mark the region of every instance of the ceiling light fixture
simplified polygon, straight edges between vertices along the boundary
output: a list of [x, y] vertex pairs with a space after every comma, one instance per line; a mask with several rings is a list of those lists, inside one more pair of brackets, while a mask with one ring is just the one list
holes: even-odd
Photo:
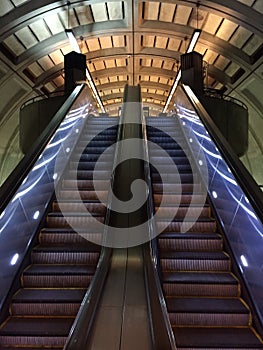
[[[181, 68], [177, 73], [173, 85], [171, 89], [168, 97], [166, 101], [165, 105], [163, 109], [163, 113], [166, 113], [168, 107], [176, 89], [181, 78]], [[193, 51], [198, 40], [200, 36], [201, 32], [201, 30], [199, 29], [195, 29], [193, 33], [188, 47], [186, 51], [186, 53], [189, 53]]]

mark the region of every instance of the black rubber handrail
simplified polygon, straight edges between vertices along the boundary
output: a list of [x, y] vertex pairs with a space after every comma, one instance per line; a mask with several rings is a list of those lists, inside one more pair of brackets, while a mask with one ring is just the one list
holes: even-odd
[[234, 152], [212, 119], [189, 86], [182, 85], [183, 90], [196, 111], [198, 115], [207, 129], [212, 138], [215, 142], [218, 148], [226, 161], [228, 165], [251, 204], [258, 216], [263, 223], [263, 193], [260, 188], [251, 175]]
[[148, 147], [147, 146], [148, 142], [145, 117], [142, 112], [142, 127], [143, 143], [145, 147], [144, 151], [145, 157], [145, 180], [148, 186], [148, 201], [147, 199], [149, 238], [149, 243], [144, 245], [143, 255], [144, 257], [144, 269], [146, 292], [152, 341], [153, 349], [158, 350], [162, 349], [169, 350], [176, 350], [175, 338], [171, 326], [162, 289], [157, 263], [158, 264], [157, 242], [155, 221], [149, 219], [154, 217], [155, 209], [153, 198], [152, 181], [150, 172]]
[[62, 121], [68, 111], [76, 99], [80, 94], [86, 85], [84, 84], [76, 87], [67, 99], [59, 109], [48, 125], [37, 139], [33, 144], [29, 152], [25, 155], [0, 188], [0, 196], [1, 200], [0, 207], [0, 214], [1, 214], [14, 195], [20, 185], [25, 178], [44, 149], [46, 145]]
[[[104, 285], [109, 271], [112, 253], [112, 249], [103, 245], [97, 268], [87, 291], [82, 302], [79, 310], [70, 332], [63, 350], [82, 350], [88, 347], [92, 329], [97, 311], [98, 311], [99, 304], [102, 294]], [[105, 243], [107, 243], [108, 228], [110, 224], [110, 211], [112, 199], [112, 194], [112, 193], [108, 196], [104, 227], [105, 227], [104, 234]], [[121, 115], [118, 128], [117, 137], [117, 146], [115, 150], [113, 165], [113, 169], [114, 171], [118, 156], [119, 148], [118, 146], [121, 139], [123, 123], [122, 122], [123, 116]], [[114, 172], [113, 170], [110, 182], [112, 188], [114, 181]]]

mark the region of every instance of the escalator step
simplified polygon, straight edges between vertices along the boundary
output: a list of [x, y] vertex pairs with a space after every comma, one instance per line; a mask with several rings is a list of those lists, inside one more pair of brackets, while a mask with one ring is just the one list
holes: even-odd
[[[160, 164], [159, 165], [157, 161], [156, 163], [158, 166], [158, 170], [156, 169], [152, 169], [151, 171], [153, 177], [153, 175], [158, 173], [158, 171], [163, 173], [168, 173], [169, 175], [169, 172], [173, 174], [175, 177], [173, 169], [170, 164]], [[188, 164], [178, 164], [178, 163], [173, 167], [176, 167], [177, 170], [181, 175], [182, 173], [191, 174], [192, 170], [191, 166]]]
[[[151, 159], [152, 164], [158, 164], [159, 166], [168, 165], [172, 165], [173, 167], [173, 164], [171, 164], [171, 159], [167, 157], [168, 158], [164, 157], [152, 156]], [[174, 159], [176, 166], [179, 165], [190, 165], [189, 162], [188, 158], [184, 156], [185, 157], [177, 157]], [[168, 167], [168, 171], [170, 170]]]
[[76, 193], [76, 191], [74, 190], [69, 190], [64, 190], [60, 191], [60, 199], [65, 200], [79, 200], [80, 198], [83, 200], [89, 201], [92, 200], [92, 201], [97, 200], [99, 204], [99, 198], [105, 201], [107, 200], [108, 195], [108, 191], [103, 191], [95, 190], [97, 191], [85, 190], [81, 190]]
[[29, 316], [50, 316], [48, 317], [57, 316], [76, 316], [86, 291], [86, 289], [38, 289], [23, 289], [19, 290], [17, 294], [13, 298], [10, 310], [12, 316], [24, 315]]
[[[67, 177], [68, 179], [87, 180], [93, 180], [93, 173], [95, 172], [88, 170], [78, 170], [76, 174], [76, 171], [70, 170], [72, 171], [68, 171]], [[109, 172], [100, 171], [96, 171], [96, 181], [99, 180], [109, 180]]]
[[87, 251], [83, 244], [80, 246], [75, 245], [77, 244], [72, 245], [62, 246], [54, 246], [50, 247], [49, 245], [45, 246], [41, 244], [41, 245], [35, 248], [34, 249], [31, 254], [31, 259], [32, 263], [39, 264], [53, 264], [51, 263], [58, 264], [96, 264], [99, 254], [99, 250], [94, 250], [93, 252]]
[[[153, 184], [156, 183], [160, 183], [164, 182], [165, 184], [170, 183], [174, 183], [178, 184], [178, 177], [173, 175], [175, 174], [170, 172], [168, 173], [163, 173], [161, 178], [161, 176], [159, 174], [155, 173], [152, 174], [152, 180]], [[193, 183], [193, 174], [191, 173], [184, 173], [180, 174], [180, 180], [181, 184], [186, 184]]]
[[182, 298], [174, 297], [169, 297], [167, 300], [167, 307], [171, 324], [179, 326], [209, 326], [213, 327], [218, 326], [248, 326], [250, 318], [250, 313], [247, 307], [237, 298], [214, 298], [186, 297]]
[[72, 325], [74, 318], [66, 317], [47, 318], [23, 317], [11, 317], [8, 321], [0, 330], [0, 342], [1, 346], [60, 346], [60, 347], [64, 345]]
[[74, 252], [79, 253], [77, 252], [83, 253], [81, 252], [89, 253], [96, 252], [100, 253], [101, 247], [93, 243], [86, 240], [85, 239], [85, 243], [77, 244], [53, 244], [51, 245], [42, 243], [37, 246], [33, 249], [33, 253], [44, 252], [62, 252], [60, 253]]
[[194, 207], [192, 204], [189, 208], [189, 206], [181, 206], [177, 208], [174, 206], [163, 206], [159, 208], [157, 217], [161, 219], [162, 218], [169, 217], [169, 218], [173, 216], [173, 215], [177, 218], [184, 218], [187, 213], [188, 218], [189, 217], [194, 217], [192, 216], [199, 218], [209, 218], [211, 215], [211, 210], [209, 206], [207, 205], [197, 205], [197, 203]]
[[170, 193], [170, 189], [172, 188], [174, 193], [192, 193], [194, 189], [195, 191], [196, 192], [201, 192], [201, 184], [195, 184], [195, 186], [192, 184], [183, 183], [179, 184], [173, 183], [164, 183], [166, 184], [158, 183], [153, 183], [152, 186], [153, 186], [153, 190], [156, 195], [159, 193]]
[[[22, 279], [22, 283], [24, 287], [29, 288], [86, 288], [88, 287], [95, 272], [95, 265], [78, 265], [73, 262], [72, 265], [50, 264], [34, 264], [30, 266], [24, 271]], [[96, 261], [98, 261], [98, 256]]]
[[85, 289], [47, 289], [20, 289], [15, 295], [12, 300], [13, 303], [30, 303], [28, 302], [36, 303], [47, 303], [45, 302], [53, 303], [76, 302], [82, 301], [86, 291]]
[[51, 265], [45, 264], [33, 264], [35, 265], [31, 265], [24, 271], [23, 275], [29, 275], [36, 274], [40, 276], [49, 274], [50, 275], [59, 275], [59, 274], [63, 276], [70, 275], [90, 275], [94, 274], [95, 270], [95, 269], [94, 265], [82, 265], [74, 264], [70, 265], [50, 264]]
[[222, 249], [222, 244], [223, 244], [221, 235], [214, 233], [206, 233], [202, 234], [198, 233], [183, 233], [185, 234], [177, 233], [173, 233], [175, 232], [169, 233], [165, 232], [158, 236], [158, 245], [160, 250], [166, 250], [189, 251], [218, 251]]
[[74, 180], [66, 179], [64, 180], [63, 181], [63, 189], [67, 189], [69, 190], [74, 187], [74, 188], [77, 187], [78, 189], [85, 190], [94, 190], [94, 188], [98, 189], [99, 190], [105, 190], [109, 188], [109, 182], [104, 180]]
[[[14, 346], [10, 346], [2, 347], [0, 344], [0, 350], [40, 350], [40, 348], [38, 347], [27, 346], [25, 347], [16, 346], [12, 347]], [[50, 349], [55, 350], [53, 349], [59, 350], [61, 349], [62, 350], [64, 346], [64, 343], [63, 346], [56, 346], [55, 348], [53, 347], [47, 347], [45, 346], [44, 350], [52, 350]]]
[[200, 219], [197, 221], [190, 221], [191, 218], [188, 219], [184, 221], [177, 219], [175, 223], [174, 221], [170, 223], [164, 220], [158, 220], [156, 224], [157, 228], [158, 228], [159, 232], [182, 232], [180, 231], [187, 232], [201, 232], [199, 233], [206, 232], [216, 232], [217, 227], [216, 222], [211, 219], [206, 221], [204, 219]]
[[200, 271], [229, 271], [230, 267], [230, 261], [228, 256], [222, 252], [184, 252], [164, 251], [160, 251], [160, 260], [161, 266], [164, 271]]
[[99, 171], [104, 171], [111, 172], [112, 168], [112, 164], [108, 162], [101, 162], [103, 161], [96, 162], [98, 161], [93, 162], [89, 161], [90, 162], [84, 161], [80, 161], [76, 162], [72, 161], [70, 164], [71, 169], [86, 170], [90, 170], [94, 171], [94, 170], [96, 166], [96, 173], [99, 169]]
[[[184, 151], [180, 148], [175, 148], [177, 149], [167, 149], [165, 150], [171, 158], [177, 158], [177, 157], [182, 158], [186, 158], [186, 155]], [[163, 157], [165, 151], [157, 149], [153, 148], [152, 150], [150, 147], [149, 151], [149, 155], [151, 159], [157, 157]], [[174, 159], [175, 162], [176, 159]]]
[[83, 228], [87, 227], [90, 229], [96, 229], [96, 227], [100, 226], [100, 224], [104, 222], [104, 217], [99, 214], [95, 217], [94, 213], [89, 215], [87, 214], [89, 213], [85, 213], [82, 215], [69, 215], [65, 216], [61, 215], [62, 216], [54, 215], [48, 215], [47, 219], [46, 220], [46, 226], [49, 227], [63, 227], [68, 228], [72, 226], [83, 229]]
[[[99, 160], [100, 155], [96, 154], [87, 154], [81, 153], [83, 154], [77, 154], [72, 157], [72, 161], [90, 162], [97, 162], [98, 158]], [[112, 154], [108, 154], [108, 152], [103, 155], [103, 160], [106, 162], [112, 163]]]
[[246, 327], [223, 327], [217, 328], [197, 327], [173, 327], [173, 331], [175, 336], [178, 350], [182, 349], [187, 350], [202, 350], [214, 349], [217, 350], [221, 349], [228, 350], [232, 350], [237, 349], [242, 350], [263, 349], [263, 345], [258, 338], [252, 328]]
[[238, 297], [240, 293], [239, 283], [235, 277], [231, 273], [213, 272], [183, 272], [173, 272], [163, 271], [162, 274], [163, 288], [166, 296], [202, 296], [225, 297]]
[[40, 243], [42, 243], [47, 244], [47, 243], [51, 244], [55, 243], [66, 244], [68, 243], [75, 244], [85, 243], [86, 240], [93, 242], [96, 242], [97, 244], [101, 244], [103, 237], [104, 236], [100, 233], [94, 233], [96, 232], [86, 233], [87, 232], [78, 233], [72, 230], [63, 230], [59, 231], [58, 229], [42, 229], [39, 238]]
[[205, 194], [194, 194], [196, 195], [182, 193], [184, 194], [175, 194], [171, 193], [169, 194], [163, 194], [165, 195], [158, 194], [154, 194], [154, 201], [155, 205], [159, 205], [160, 203], [171, 206], [172, 205], [185, 205], [189, 204], [193, 205], [197, 204], [199, 205], [204, 203]]
[[59, 203], [58, 201], [54, 201], [52, 205], [53, 212], [60, 212], [62, 209], [65, 214], [65, 212], [70, 213], [74, 213], [83, 212], [84, 208], [82, 207], [85, 207], [89, 212], [94, 213], [100, 215], [105, 215], [106, 209], [105, 205], [102, 203], [86, 201], [68, 200], [64, 200], [66, 201], [59, 200]]

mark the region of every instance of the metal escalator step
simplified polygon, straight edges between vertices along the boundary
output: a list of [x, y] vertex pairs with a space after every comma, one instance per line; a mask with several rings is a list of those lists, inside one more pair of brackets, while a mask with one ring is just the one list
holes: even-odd
[[84, 190], [94, 190], [95, 187], [98, 190], [107, 190], [109, 187], [109, 182], [104, 180], [76, 180], [64, 179], [62, 184], [63, 186], [62, 188], [65, 190], [69, 190], [76, 187], [79, 189]]
[[[185, 144], [185, 139], [175, 125], [169, 126], [163, 126], [153, 125], [149, 127], [147, 127], [147, 134], [149, 139], [154, 142], [158, 144], [162, 144], [163, 140], [165, 142], [170, 142], [169, 136], [173, 139], [178, 142], [184, 142]], [[161, 139], [164, 138], [164, 140]]]
[[58, 252], [100, 252], [101, 248], [100, 246], [86, 240], [85, 243], [77, 244], [71, 245], [73, 244], [64, 244], [66, 243], [60, 244], [55, 244], [51, 245], [42, 243], [33, 248], [33, 252], [53, 252], [51, 251]]
[[0, 333], [0, 342], [1, 346], [37, 346], [41, 347], [46, 346], [58, 346], [60, 347], [64, 345], [71, 328], [74, 318], [68, 317], [65, 318], [61, 317], [52, 318], [50, 317], [47, 318], [43, 317], [11, 317], [5, 325], [1, 328]]
[[195, 192], [201, 192], [201, 184], [195, 184], [195, 187], [193, 184], [183, 183], [179, 184], [173, 183], [163, 183], [165, 184], [159, 183], [153, 183], [153, 190], [156, 195], [159, 193], [168, 193], [169, 195], [171, 187], [175, 193], [181, 194], [186, 193], [191, 194], [195, 189]]
[[[181, 150], [182, 150], [181, 146], [177, 143], [174, 141], [170, 142], [163, 142], [157, 143], [159, 146], [171, 156], [171, 154], [175, 154], [173, 152], [176, 150], [180, 151]], [[149, 151], [150, 156], [152, 155], [150, 150], [150, 153]], [[170, 151], [172, 152], [170, 155]], [[151, 142], [151, 139], [150, 140]]]
[[[165, 142], [165, 143], [169, 142], [173, 142], [173, 141], [169, 135], [170, 134], [163, 133], [162, 131], [158, 132], [159, 131], [155, 132], [150, 130], [148, 130], [148, 136], [151, 140], [152, 141], [156, 143], [161, 143]], [[177, 133], [178, 136], [181, 134]], [[182, 137], [181, 138], [182, 140]]]
[[167, 217], [169, 218], [173, 216], [175, 216], [175, 218], [183, 218], [187, 215], [189, 217], [194, 216], [198, 218], [210, 218], [211, 214], [211, 210], [209, 206], [205, 204], [206, 205], [194, 204], [196, 205], [191, 205], [190, 207], [187, 205], [183, 205], [177, 208], [171, 205], [166, 206], [162, 206], [158, 211], [158, 218], [163, 218]]
[[102, 162], [101, 160], [98, 162], [93, 162], [81, 161], [75, 162], [77, 161], [71, 161], [70, 163], [70, 167], [71, 169], [88, 170], [94, 171], [95, 168], [97, 173], [98, 169], [100, 171], [104, 171], [111, 172], [112, 168], [112, 164], [109, 162]]
[[[22, 281], [23, 287], [30, 288], [87, 288], [89, 285], [95, 272], [96, 264], [90, 265], [84, 265], [76, 264], [72, 265], [50, 264], [33, 264], [24, 271]], [[97, 263], [98, 256], [96, 261]]]
[[[74, 161], [83, 162], [97, 162], [98, 158], [99, 160], [100, 155], [96, 154], [90, 154], [80, 153], [82, 154], [77, 154], [72, 157], [73, 162]], [[103, 160], [106, 162], [112, 163], [113, 153], [112, 155], [109, 151], [103, 155]]]
[[178, 350], [208, 350], [212, 349], [217, 350], [232, 350], [237, 349], [242, 350], [263, 349], [263, 345], [258, 338], [255, 333], [253, 329], [249, 327], [216, 327], [212, 328], [202, 327], [173, 327], [173, 331], [175, 336]]
[[87, 240], [101, 245], [102, 244], [103, 234], [99, 232], [78, 232], [78, 233], [73, 230], [68, 229], [60, 229], [44, 228], [46, 229], [42, 229], [40, 233], [39, 238], [40, 243], [49, 244], [59, 243], [62, 244], [73, 243], [71, 244], [84, 243], [85, 245], [85, 240]]
[[12, 303], [26, 303], [30, 302], [37, 303], [47, 303], [45, 302], [53, 303], [76, 302], [82, 301], [86, 291], [85, 289], [20, 289], [15, 295], [12, 300]]
[[159, 249], [169, 250], [186, 251], [218, 251], [222, 249], [222, 236], [216, 233], [202, 233], [204, 234], [196, 233], [186, 233], [164, 232], [158, 236], [158, 243]]
[[97, 200], [99, 204], [99, 198], [105, 201], [106, 201], [108, 196], [108, 192], [107, 190], [103, 191], [96, 190], [79, 190], [78, 192], [75, 190], [74, 189], [72, 190], [68, 189], [70, 190], [61, 190], [60, 193], [60, 199], [65, 200], [78, 200], [81, 198], [82, 200], [91, 201], [89, 200], [93, 201]]
[[[152, 176], [153, 175], [159, 173], [157, 172], [168, 173], [172, 173], [174, 177], [174, 168], [169, 164], [159, 164], [156, 162], [158, 165], [158, 170], [156, 169], [151, 169]], [[190, 165], [188, 164], [177, 164], [173, 166], [176, 167], [177, 171], [181, 174], [190, 174], [192, 173], [192, 169]]]
[[[100, 147], [96, 146], [96, 147], [89, 146], [89, 144], [85, 147], [85, 152], [86, 152], [90, 154], [101, 154], [105, 151], [107, 147], [102, 146]], [[76, 151], [81, 150], [83, 153], [84, 149], [81, 147], [77, 146]]]
[[[2, 347], [0, 344], [0, 350], [40, 350], [40, 348], [38, 347], [27, 346], [25, 347], [16, 346], [12, 347], [14, 346], [10, 346]], [[44, 350], [52, 350], [50, 349], [54, 350], [54, 349], [58, 350], [62, 350], [63, 348], [63, 346], [56, 346], [55, 348], [53, 347], [47, 347], [45, 346]]]
[[95, 202], [96, 201], [91, 202], [86, 200], [82, 201], [78, 200], [70, 200], [69, 199], [62, 201], [63, 200], [55, 201], [53, 202], [52, 206], [53, 212], [60, 212], [62, 209], [65, 214], [65, 212], [70, 213], [74, 213], [83, 212], [84, 208], [82, 207], [84, 207], [90, 212], [101, 215], [104, 215], [106, 211], [106, 208], [104, 204], [97, 201]]
[[[101, 149], [102, 147], [106, 148], [110, 146], [114, 143], [114, 140], [104, 139], [103, 141], [102, 139], [98, 140], [96, 138], [96, 134], [95, 137], [88, 141], [88, 147], [97, 148], [97, 147]], [[85, 140], [80, 140], [80, 144], [82, 147], [82, 144], [85, 145]]]
[[[166, 165], [166, 166], [172, 163], [170, 157], [164, 157], [152, 156], [151, 159], [152, 164], [158, 164], [159, 166]], [[188, 158], [185, 156], [183, 157], [176, 157], [176, 165], [179, 164], [182, 166], [183, 165], [185, 165], [190, 166]], [[172, 170], [168, 168], [168, 172], [170, 170]]]
[[162, 280], [164, 292], [166, 296], [198, 296], [231, 297], [238, 297], [240, 294], [239, 282], [237, 280], [231, 273], [213, 272], [176, 272], [162, 271]]
[[158, 228], [159, 232], [182, 232], [180, 231], [187, 232], [201, 232], [199, 233], [206, 232], [216, 232], [217, 228], [217, 225], [215, 221], [211, 219], [206, 221], [204, 220], [206, 219], [198, 219], [198, 221], [191, 221], [191, 218], [187, 218], [187, 220], [179, 220], [170, 222], [163, 220], [158, 220], [156, 224], [157, 228]]
[[77, 145], [74, 151], [74, 154], [79, 155], [81, 154], [86, 155], [93, 155], [93, 156], [97, 155], [99, 157], [102, 153], [111, 154], [113, 157], [115, 147], [113, 145], [110, 149], [103, 147], [100, 148], [96, 147], [89, 147], [87, 140], [82, 146]]
[[20, 289], [13, 298], [11, 303], [10, 312], [12, 316], [35, 316], [46, 316], [50, 317], [55, 316], [76, 316], [86, 291], [86, 289], [38, 289]]
[[37, 274], [41, 276], [42, 275], [60, 275], [64, 276], [67, 275], [90, 275], [94, 274], [96, 269], [95, 265], [88, 265], [74, 264], [70, 265], [50, 264], [33, 264], [28, 267], [23, 273], [24, 275]]
[[77, 214], [64, 216], [62, 214], [60, 215], [51, 215], [50, 213], [46, 219], [46, 226], [49, 227], [59, 227], [70, 228], [72, 225], [75, 228], [83, 229], [87, 227], [91, 229], [96, 229], [96, 227], [100, 226], [104, 221], [104, 216], [101, 216], [101, 214], [95, 215], [93, 212], [91, 216], [88, 212], [81, 215], [75, 215]]
[[227, 255], [223, 252], [179, 252], [166, 250], [162, 250], [161, 252], [160, 250], [160, 258], [163, 259], [173, 259], [171, 258], [180, 259], [193, 259], [208, 260], [206, 259], [213, 260], [229, 260], [229, 256]]
[[[155, 173], [152, 174], [152, 182], [153, 184], [158, 183], [171, 183], [178, 184], [178, 177], [173, 175], [175, 174], [174, 173], [170, 171], [170, 172], [162, 174], [162, 178], [159, 174]], [[180, 176], [180, 184], [189, 184], [193, 183], [193, 174], [191, 173], [181, 173]]]
[[173, 297], [166, 298], [166, 303], [171, 324], [179, 326], [207, 326], [211, 327], [220, 326], [249, 326], [250, 313], [247, 307], [237, 298], [213, 298], [187, 297], [183, 298]]
[[171, 193], [169, 194], [165, 193], [164, 195], [160, 194], [154, 194], [154, 204], [159, 206], [162, 202], [162, 205], [169, 205], [167, 206], [175, 205], [179, 206], [180, 205], [189, 205], [189, 204], [193, 205], [197, 204], [202, 205], [204, 202], [204, 198], [206, 198], [206, 195], [201, 193], [199, 194], [194, 194], [194, 195], [187, 193], [181, 193], [183, 194], [177, 193]]
[[228, 256], [223, 252], [208, 252], [204, 251], [200, 252], [186, 252], [164, 251], [160, 251], [160, 260], [161, 266], [164, 271], [219, 271], [229, 271], [230, 267], [230, 261]]
[[32, 263], [41, 264], [49, 264], [53, 263], [58, 264], [96, 264], [100, 251], [100, 247], [86, 240], [85, 243], [77, 244], [52, 244], [52, 247], [48, 244], [41, 244], [34, 248], [31, 254]]
[[[77, 172], [72, 170], [69, 170], [67, 174], [67, 178], [69, 179], [86, 180], [93, 180], [93, 174], [95, 172], [88, 170], [78, 170]], [[96, 171], [96, 181], [99, 180], [109, 180], [109, 172], [101, 171]]]
[[[165, 149], [165, 152], [167, 152], [167, 157], [169, 157], [173, 159], [176, 163], [176, 158], [186, 158], [186, 154], [185, 153], [182, 149], [178, 147], [179, 148], [173, 149]], [[149, 152], [150, 159], [151, 159], [155, 157], [163, 157], [164, 155], [164, 150], [154, 149], [156, 148], [151, 149], [150, 147]]]

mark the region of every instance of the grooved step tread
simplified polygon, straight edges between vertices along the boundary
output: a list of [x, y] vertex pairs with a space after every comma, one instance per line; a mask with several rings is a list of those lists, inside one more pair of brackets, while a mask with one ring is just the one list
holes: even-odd
[[75, 264], [73, 265], [47, 264], [34, 264], [30, 266], [22, 273], [25, 275], [63, 275], [91, 275], [95, 273], [96, 268], [95, 266], [83, 265], [79, 265]]
[[[86, 214], [88, 213], [69, 212], [67, 212], [67, 217], [74, 217], [79, 218], [84, 217], [82, 218], [90, 217]], [[47, 215], [47, 220], [53, 218], [65, 218], [65, 214], [64, 216], [63, 213], [59, 212], [52, 212]], [[101, 212], [92, 212], [92, 217], [104, 217]]]
[[219, 349], [223, 348], [232, 349], [245, 348], [250, 349], [257, 348], [263, 349], [263, 345], [256, 336], [252, 330], [248, 327], [242, 327], [238, 328], [232, 327], [209, 328], [203, 327], [195, 327], [191, 328], [183, 327], [173, 327], [173, 330], [178, 348], [182, 349], [184, 348], [201, 349], [214, 348]]
[[184, 239], [188, 239], [195, 240], [193, 239], [200, 240], [200, 239], [207, 240], [221, 240], [222, 238], [220, 234], [214, 233], [197, 233], [193, 232], [189, 233], [167, 232], [163, 232], [158, 236], [158, 240], [165, 239], [169, 239], [173, 240], [180, 239], [180, 240]]
[[173, 297], [167, 297], [166, 301], [168, 312], [174, 312], [197, 313], [213, 313], [228, 314], [233, 313], [244, 314], [248, 314], [249, 312], [248, 308], [237, 298], [211, 298], [187, 297], [183, 298]]
[[165, 283], [179, 283], [208, 284], [238, 284], [238, 281], [229, 273], [216, 273], [210, 272], [212, 273], [202, 272], [166, 272], [166, 271], [162, 273], [162, 281]]
[[84, 289], [20, 289], [12, 299], [12, 303], [44, 303], [46, 302], [51, 303], [80, 302], [83, 300], [86, 290]]
[[[14, 346], [16, 347], [10, 346], [4, 347], [0, 346], [0, 350], [40, 350], [41, 348], [39, 346], [34, 348], [35, 347], [29, 346], [20, 348], [22, 347], [20, 347]], [[53, 347], [45, 346], [44, 350], [55, 350], [53, 349], [59, 350], [64, 348], [62, 347]]]
[[229, 260], [229, 257], [223, 252], [182, 252], [161, 250], [160, 253], [160, 258], [163, 259], [190, 259], [209, 260]]
[[58, 233], [59, 234], [65, 234], [69, 233], [70, 234], [74, 233], [79, 234], [89, 234], [87, 233], [92, 234], [90, 233], [99, 234], [103, 234], [99, 231], [101, 231], [101, 229], [97, 231], [95, 229], [89, 232], [86, 230], [82, 229], [78, 229], [78, 232], [71, 228], [58, 227], [52, 228], [54, 227], [46, 227], [42, 229], [41, 228], [41, 233], [45, 233], [54, 234]]
[[74, 318], [66, 317], [67, 318], [59, 317], [55, 318], [49, 317], [48, 318], [42, 317], [10, 317], [7, 322], [0, 330], [0, 336], [4, 336], [11, 335], [16, 337], [21, 336], [42, 336], [40, 337], [49, 336], [59, 337], [62, 336], [66, 336], [69, 334]]
[[[199, 218], [196, 220], [195, 218], [189, 217], [188, 219], [187, 217], [187, 222], [206, 223], [216, 223], [215, 219], [213, 218]], [[158, 222], [172, 222], [170, 223], [177, 222], [185, 222], [185, 218], [180, 218], [182, 217], [175, 218], [171, 221], [166, 219], [167, 218], [158, 217]]]
[[35, 247], [33, 250], [34, 253], [45, 252], [43, 253], [50, 252], [59, 252], [63, 253], [70, 252], [85, 252], [89, 253], [96, 252], [100, 252], [101, 248], [101, 247], [97, 245], [86, 240], [83, 243], [79, 244], [76, 243], [72, 244], [55, 244], [55, 243], [51, 245], [42, 243]]

